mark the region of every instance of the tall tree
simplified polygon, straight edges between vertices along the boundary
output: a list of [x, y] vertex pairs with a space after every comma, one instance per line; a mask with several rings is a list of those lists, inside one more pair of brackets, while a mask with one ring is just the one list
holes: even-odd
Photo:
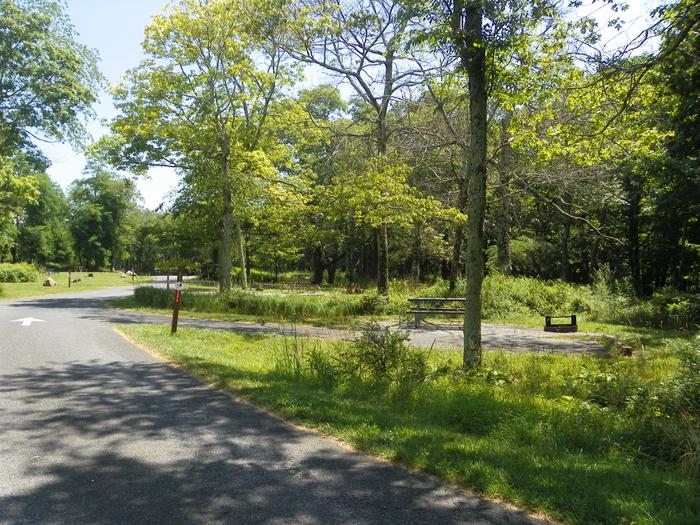
[[87, 172], [88, 176], [73, 183], [70, 189], [71, 219], [71, 229], [74, 237], [77, 254], [82, 263], [93, 269], [110, 267], [113, 269], [126, 258], [124, 250], [128, 243], [125, 238], [127, 223], [127, 217], [134, 209], [137, 195], [133, 181], [114, 174], [99, 166], [89, 165]]
[[37, 144], [47, 140], [67, 140], [78, 146], [85, 137], [85, 128], [80, 117], [90, 113], [90, 106], [95, 100], [100, 77], [96, 67], [96, 54], [77, 42], [76, 33], [63, 11], [63, 3], [53, 0], [0, 0], [0, 258], [4, 257], [15, 242], [18, 220], [23, 205], [35, 203], [39, 194], [37, 186], [44, 183], [35, 179], [34, 174], [45, 170], [49, 163]]
[[490, 88], [498, 84], [498, 78], [510, 50], [527, 41], [526, 36], [534, 31], [546, 20], [556, 15], [555, 1], [543, 0], [528, 2], [521, 0], [453, 0], [449, 2], [431, 1], [414, 5], [420, 18], [428, 22], [428, 41], [438, 48], [442, 48], [458, 60], [458, 66], [467, 76], [467, 88], [469, 103], [469, 147], [467, 157], [467, 212], [466, 273], [467, 283], [464, 328], [464, 366], [473, 366], [481, 361], [481, 293], [484, 271], [484, 221], [486, 205], [488, 110]]
[[225, 291], [231, 288], [231, 266], [234, 237], [238, 248], [243, 288], [247, 288], [245, 253], [242, 224], [255, 181], [262, 173], [255, 170], [263, 165], [268, 116], [275, 98], [294, 75], [294, 70], [286, 65], [277, 34], [279, 16], [270, 2], [244, 2], [237, 0], [215, 0], [205, 3], [194, 0], [186, 0], [172, 6], [165, 15], [156, 17], [146, 31], [144, 48], [147, 58], [128, 75], [126, 84], [116, 91], [120, 114], [112, 125], [121, 147], [112, 159], [115, 165], [139, 169], [162, 165], [176, 167], [217, 192], [221, 197], [220, 289]]
[[[371, 124], [369, 128], [375, 146], [373, 154], [381, 157], [386, 154], [390, 137], [389, 118], [390, 108], [403, 92], [419, 83], [421, 71], [414, 62], [400, 53], [401, 41], [405, 38], [408, 20], [401, 0], [356, 0], [338, 3], [321, 0], [301, 0], [292, 14], [296, 22], [292, 27], [293, 42], [287, 45], [289, 52], [300, 61], [320, 67], [346, 81], [352, 88], [364, 105], [363, 111], [356, 113], [361, 117], [367, 115]], [[389, 294], [389, 223], [376, 225], [378, 240], [377, 275], [377, 286], [380, 293]]]
[[37, 202], [38, 193], [36, 177], [31, 176], [30, 165], [23, 159], [8, 159], [0, 155], [0, 261], [5, 260], [15, 243], [17, 232], [16, 226], [17, 218], [22, 212], [23, 206]]
[[21, 218], [17, 254], [17, 258], [43, 265], [54, 264], [61, 266], [69, 266], [74, 257], [73, 242], [68, 223], [69, 217], [68, 203], [62, 189], [45, 174], [39, 174], [35, 176], [37, 181], [37, 196], [36, 200], [25, 205]]

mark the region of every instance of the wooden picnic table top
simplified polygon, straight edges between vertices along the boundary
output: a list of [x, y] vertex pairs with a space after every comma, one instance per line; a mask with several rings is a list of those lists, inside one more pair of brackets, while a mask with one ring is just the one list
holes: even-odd
[[408, 298], [407, 300], [411, 302], [417, 302], [415, 303], [426, 302], [462, 302], [462, 303], [466, 302], [466, 298], [441, 298], [419, 297], [414, 298]]

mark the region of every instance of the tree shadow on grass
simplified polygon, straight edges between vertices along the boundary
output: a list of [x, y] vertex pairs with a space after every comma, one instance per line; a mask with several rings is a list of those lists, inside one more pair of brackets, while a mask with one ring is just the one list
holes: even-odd
[[501, 524], [531, 523], [523, 513], [507, 510], [384, 463], [351, 452], [317, 436], [296, 429], [226, 395], [203, 386], [199, 381], [162, 363], [134, 363], [91, 361], [49, 364], [0, 377], [0, 441], [0, 463], [4, 464], [0, 494], [0, 523], [407, 523], [470, 523]]
[[654, 523], [666, 523], [675, 525], [699, 523], [700, 507], [697, 496], [698, 484], [689, 479], [661, 470], [653, 470], [620, 457], [588, 456], [571, 452], [560, 453], [539, 449], [535, 443], [531, 446], [514, 446], [508, 443], [499, 444], [492, 441], [473, 444], [466, 444], [456, 436], [445, 433], [442, 439], [435, 440], [436, 432], [420, 431], [406, 437], [405, 441], [395, 444], [401, 461], [423, 467], [428, 471], [440, 474], [455, 482], [483, 491], [497, 491], [505, 497], [522, 505], [543, 510], [568, 522], [582, 524], [635, 522], [649, 518]]

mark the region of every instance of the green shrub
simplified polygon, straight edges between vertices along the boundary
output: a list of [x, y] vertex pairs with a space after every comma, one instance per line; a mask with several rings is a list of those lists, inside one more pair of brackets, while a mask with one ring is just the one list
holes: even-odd
[[[589, 287], [574, 285], [558, 281], [544, 281], [537, 279], [525, 277], [514, 277], [496, 274], [485, 277], [482, 293], [482, 314], [485, 319], [501, 319], [519, 316], [525, 316], [590, 312], [595, 308], [595, 297]], [[460, 282], [461, 289], [465, 286]]]
[[17, 283], [36, 282], [38, 278], [38, 273], [36, 268], [32, 265], [26, 263], [12, 264], [2, 263], [4, 264], [0, 264], [0, 282], [13, 283]]
[[[278, 280], [274, 273], [262, 270], [255, 269], [251, 269], [247, 271], [249, 283], [277, 282]], [[241, 272], [240, 267], [233, 267], [231, 273], [232, 279], [236, 282], [240, 281], [240, 276]]]
[[[487, 319], [513, 319], [551, 314], [564, 314], [585, 313], [589, 320], [654, 328], [692, 330], [700, 327], [700, 295], [683, 293], [670, 290], [657, 293], [648, 300], [634, 299], [629, 283], [614, 279], [608, 270], [604, 268], [596, 274], [593, 285], [577, 285], [556, 281], [547, 281], [526, 277], [515, 277], [494, 273], [484, 279], [482, 291], [482, 318]], [[449, 292], [447, 282], [439, 280], [434, 284], [418, 291], [416, 295], [427, 297], [463, 297], [465, 292], [465, 282], [460, 279], [454, 292]], [[388, 310], [395, 313], [393, 306]], [[392, 298], [390, 305], [395, 305]]]
[[[670, 291], [655, 294], [650, 300], [640, 301], [628, 295], [629, 284], [612, 279], [608, 273], [600, 271], [592, 286], [575, 285], [558, 281], [546, 281], [525, 277], [515, 277], [495, 274], [485, 277], [482, 292], [482, 317], [487, 320], [519, 320], [553, 314], [584, 314], [586, 320], [656, 328], [691, 330], [700, 326], [700, 296]], [[432, 297], [464, 297], [465, 283], [460, 279], [454, 292], [449, 292], [447, 281], [439, 280], [432, 285], [419, 288], [405, 281], [392, 281], [390, 298], [371, 291], [358, 295], [349, 295], [338, 290], [328, 293], [316, 293], [261, 294], [235, 290], [226, 295], [183, 293], [183, 307], [203, 311], [231, 312], [296, 320], [321, 319], [344, 322], [356, 316], [403, 315], [410, 308], [406, 298], [415, 296]], [[161, 307], [170, 303], [170, 297], [163, 300], [139, 302], [139, 304]]]
[[377, 315], [385, 313], [388, 307], [388, 302], [387, 297], [376, 292], [369, 292], [360, 296], [357, 308], [358, 315]]
[[173, 298], [173, 294], [161, 288], [149, 287], [137, 287], [134, 291], [134, 298], [137, 304], [150, 307], [159, 308], [166, 308], [172, 305]]
[[576, 377], [574, 383], [576, 395], [586, 401], [602, 407], [608, 407], [620, 410], [628, 409], [632, 410], [639, 409], [646, 410], [651, 396], [650, 385], [637, 375], [631, 372], [627, 363], [620, 361], [610, 363], [606, 361], [593, 361], [597, 366], [586, 369]]
[[285, 295], [271, 294], [260, 294], [238, 291], [233, 291], [225, 298], [228, 310], [237, 313], [297, 320], [308, 319], [346, 320], [359, 314], [359, 298], [340, 294], [305, 295], [299, 294], [289, 294]]
[[[305, 367], [306, 356], [305, 339], [296, 336], [290, 339], [284, 338], [282, 342], [282, 349], [276, 357], [275, 362], [275, 368], [278, 373], [288, 376], [292, 376], [296, 379], [300, 379]], [[309, 342], [307, 339], [307, 344], [311, 345], [312, 350], [317, 350], [319, 346], [318, 342]]]
[[408, 336], [404, 333], [382, 326], [375, 322], [371, 322], [364, 326], [359, 337], [337, 353], [337, 360], [340, 373], [348, 380], [356, 380], [393, 385], [405, 390], [409, 390], [414, 386], [425, 381], [428, 375], [428, 363], [426, 353], [405, 345]]
[[328, 354], [324, 352], [318, 346], [310, 349], [306, 356], [306, 366], [310, 379], [324, 389], [329, 390], [336, 386], [340, 379], [340, 374], [339, 369], [334, 360], [331, 359]]
[[654, 294], [650, 300], [644, 301], [631, 301], [617, 312], [608, 316], [609, 320], [636, 326], [690, 330], [697, 329], [700, 325], [700, 295], [694, 294], [685, 294], [673, 291], [665, 291]]
[[659, 385], [657, 394], [647, 416], [646, 421], [648, 439], [640, 445], [646, 452], [654, 454], [665, 459], [678, 462], [685, 473], [700, 477], [700, 345], [696, 342], [677, 346], [675, 350], [679, 360], [679, 366], [675, 375]]
[[[302, 272], [279, 272], [276, 274], [272, 271], [254, 268], [247, 271], [249, 283], [270, 283], [309, 282], [309, 274]], [[240, 267], [237, 266], [232, 268], [231, 273], [232, 279], [236, 282], [240, 281]], [[340, 278], [336, 276], [339, 282]]]
[[364, 326], [359, 337], [350, 343], [337, 343], [331, 352], [323, 351], [318, 343], [308, 343], [312, 347], [306, 352], [303, 339], [294, 338], [291, 343], [285, 342], [275, 361], [277, 371], [295, 379], [307, 378], [327, 390], [342, 384], [370, 384], [381, 390], [390, 390], [392, 394], [404, 399], [411, 396], [416, 386], [425, 382], [429, 375], [428, 356], [425, 352], [405, 346], [406, 334], [381, 326], [374, 321]]

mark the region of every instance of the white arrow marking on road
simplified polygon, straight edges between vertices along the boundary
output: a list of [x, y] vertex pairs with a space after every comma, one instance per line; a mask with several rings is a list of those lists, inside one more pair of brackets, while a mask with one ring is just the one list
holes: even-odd
[[37, 322], [45, 322], [45, 321], [38, 319], [30, 317], [26, 317], [28, 318], [19, 319], [11, 321], [12, 322], [21, 322], [21, 326], [25, 327], [30, 327], [32, 323]]

